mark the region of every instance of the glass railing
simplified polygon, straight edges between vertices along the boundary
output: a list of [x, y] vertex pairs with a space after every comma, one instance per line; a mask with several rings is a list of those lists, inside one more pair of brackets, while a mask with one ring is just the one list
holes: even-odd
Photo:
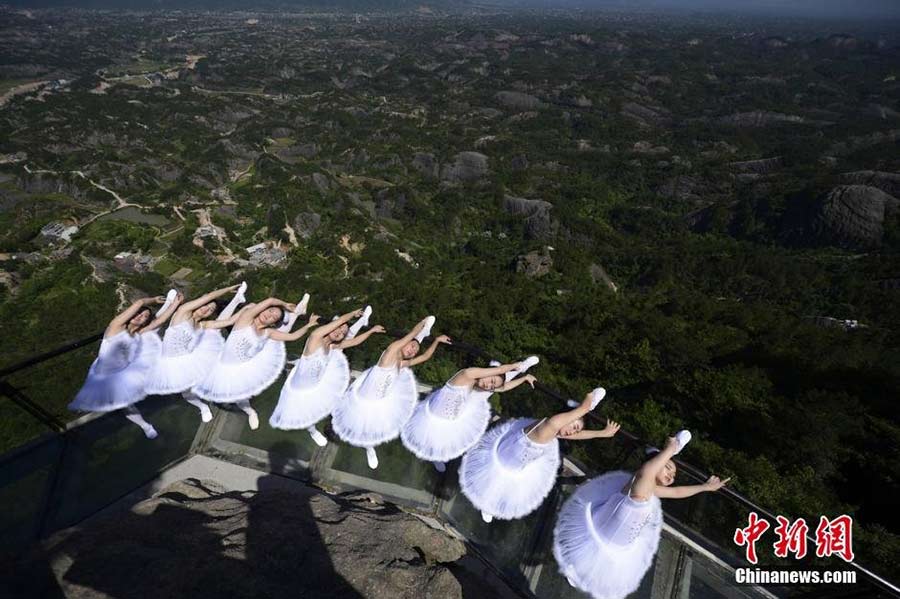
[[171, 465], [187, 457], [198, 436], [199, 419], [194, 408], [174, 398], [154, 397], [141, 402], [142, 415], [159, 431], [158, 439], [150, 440], [119, 412], [86, 415], [68, 412], [66, 408], [80, 386], [99, 345], [97, 337], [90, 342], [6, 369], [0, 383], [0, 417], [4, 423], [0, 461], [0, 536], [0, 546], [13, 548], [79, 522], [124, 496], [142, 487]]
[[[7, 453], [0, 459], [0, 500], [7, 508], [0, 516], [0, 540], [9, 547], [76, 523], [147, 483], [173, 464], [196, 452], [249, 467], [298, 479], [333, 491], [362, 490], [377, 492], [393, 502], [436, 516], [453, 526], [491, 567], [519, 591], [539, 597], [583, 597], [560, 576], [551, 550], [553, 524], [562, 501], [586, 478], [572, 474], [581, 470], [587, 477], [614, 469], [634, 470], [642, 463], [644, 442], [625, 431], [612, 440], [562, 445], [568, 464], [552, 493], [539, 510], [522, 520], [486, 524], [458, 488], [457, 459], [442, 473], [414, 457], [397, 441], [378, 447], [380, 466], [374, 471], [368, 468], [363, 450], [341, 443], [323, 422], [320, 427], [331, 439], [324, 449], [315, 445], [305, 431], [278, 431], [266, 423], [276, 403], [283, 377], [253, 401], [262, 422], [258, 430], [250, 431], [243, 412], [220, 408], [211, 424], [201, 426], [195, 409], [177, 398], [157, 397], [141, 402], [141, 410], [161, 435], [152, 441], [119, 413], [83, 417], [73, 422], [64, 408], [79, 386], [97, 347], [96, 341], [16, 370], [0, 380], [0, 414], [5, 421], [23, 424], [5, 440]], [[634, 597], [900, 597], [895, 587], [857, 566], [857, 584], [826, 588], [734, 586], [733, 568], [746, 565], [742, 551], [730, 540], [736, 527], [746, 523], [749, 512], [761, 510], [734, 491], [663, 502], [666, 522], [657, 558]], [[458, 369], [486, 357], [480, 350], [456, 343], [456, 353], [447, 352], [416, 372], [420, 383], [440, 383]], [[702, 472], [682, 461], [679, 470], [686, 484], [704, 479]], [[844, 562], [812, 563], [808, 567], [849, 569]], [[366, 360], [348, 356], [356, 370], [365, 366]], [[543, 390], [556, 403], [566, 399], [550, 389]]]

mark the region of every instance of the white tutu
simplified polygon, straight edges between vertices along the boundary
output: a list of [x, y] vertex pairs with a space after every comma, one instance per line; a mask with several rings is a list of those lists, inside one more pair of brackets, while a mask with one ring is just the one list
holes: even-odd
[[360, 447], [372, 447], [392, 440], [398, 437], [403, 426], [411, 415], [418, 398], [417, 382], [410, 368], [385, 368], [375, 365], [365, 371], [355, 380], [335, 407], [332, 414], [332, 427], [339, 437], [349, 444]]
[[283, 342], [269, 339], [267, 330], [262, 336], [257, 334], [253, 326], [249, 325], [240, 329], [233, 329], [225, 341], [224, 347], [218, 359], [202, 381], [192, 388], [192, 392], [201, 399], [217, 403], [233, 403], [252, 398], [274, 383], [283, 371], [286, 359], [286, 350]]
[[[621, 599], [636, 591], [651, 565], [659, 544], [663, 520], [659, 499], [654, 496], [647, 502], [636, 501], [620, 491], [632, 480], [632, 473], [616, 471], [602, 475], [581, 485], [565, 503], [560, 511], [554, 533], [553, 551], [561, 572], [578, 589], [589, 594], [595, 599]], [[615, 543], [602, 527], [598, 530], [592, 511], [601, 510], [607, 518], [614, 510], [624, 508], [628, 513], [614, 523], [616, 529], [613, 535], [619, 537]]]
[[311, 356], [302, 356], [291, 371], [282, 387], [278, 403], [269, 420], [271, 427], [279, 429], [305, 429], [315, 424], [330, 414], [347, 389], [350, 378], [349, 366], [346, 357], [340, 349], [332, 349], [325, 355], [325, 350], [321, 349]]
[[132, 336], [126, 331], [122, 331], [102, 340], [97, 357], [91, 365], [84, 384], [67, 408], [74, 411], [106, 412], [120, 409], [134, 404], [145, 398], [147, 394], [145, 387], [147, 376], [159, 356], [162, 343], [155, 331]]
[[164, 395], [184, 392], [200, 382], [213, 367], [219, 357], [225, 342], [224, 338], [218, 330], [200, 328], [196, 330], [192, 323], [186, 320], [177, 325], [168, 327], [163, 337], [161, 354], [148, 377], [146, 388], [148, 394]]
[[489, 424], [491, 409], [488, 400], [490, 392], [468, 390], [460, 399], [458, 405], [454, 404], [451, 414], [446, 413], [444, 396], [458, 392], [459, 388], [445, 384], [416, 405], [411, 417], [402, 429], [401, 439], [405, 447], [420, 459], [439, 462], [447, 462], [460, 456], [473, 447], [484, 434]]
[[[536, 423], [535, 419], [519, 418], [504, 422], [487, 432], [474, 447], [464, 455], [459, 473], [461, 490], [476, 508], [499, 519], [514, 519], [523, 517], [538, 508], [553, 488], [560, 464], [559, 444], [557, 439], [543, 446], [530, 440], [524, 432], [525, 426]], [[509, 439], [504, 455], [500, 456], [499, 446], [507, 435]]]

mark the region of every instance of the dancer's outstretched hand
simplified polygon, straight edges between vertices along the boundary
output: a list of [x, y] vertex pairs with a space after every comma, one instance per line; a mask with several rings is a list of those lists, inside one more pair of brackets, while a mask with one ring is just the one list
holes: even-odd
[[381, 325], [376, 325], [370, 328], [372, 333], [385, 333], [386, 331], [385, 327]]
[[438, 343], [448, 344], [452, 344], [452, 341], [450, 337], [446, 335], [440, 335], [434, 340]]
[[620, 430], [621, 426], [618, 422], [608, 419], [607, 420], [607, 424], [601, 432], [604, 437], [613, 437]]
[[180, 291], [176, 292], [175, 302], [173, 302], [177, 305], [182, 303], [184, 300], [184, 294]]
[[712, 474], [709, 478], [704, 485], [708, 491], [713, 492], [717, 491], [724, 487], [731, 479], [730, 477], [723, 481], [718, 477]]
[[522, 377], [525, 382], [529, 384], [534, 389], [534, 385], [537, 380], [535, 376], [533, 375], [528, 374], [523, 377]]
[[154, 296], [156, 297], [145, 298], [142, 302], [148, 304], [159, 304], [161, 305], [165, 303], [165, 296]]
[[227, 288], [228, 291], [231, 292], [237, 291], [241, 286], [240, 282], [239, 284], [232, 285], [228, 287]]
[[314, 325], [318, 324], [320, 317], [319, 315], [315, 314], [311, 314], [309, 318], [308, 322], [310, 325]]
[[365, 307], [355, 310], [352, 317], [357, 318], [359, 318], [363, 316], [365, 311]]

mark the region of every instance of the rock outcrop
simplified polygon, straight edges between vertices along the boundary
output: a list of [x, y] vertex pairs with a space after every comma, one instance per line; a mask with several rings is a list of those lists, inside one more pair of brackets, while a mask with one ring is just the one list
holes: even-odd
[[301, 212], [295, 217], [293, 223], [293, 228], [295, 232], [301, 239], [309, 239], [321, 225], [322, 218], [318, 213], [312, 212]]
[[454, 184], [457, 183], [471, 183], [476, 182], [484, 178], [489, 173], [488, 164], [488, 157], [481, 153], [470, 151], [466, 151], [454, 155], [453, 162], [444, 165], [441, 171], [441, 179], [446, 182]]
[[551, 272], [553, 264], [553, 261], [548, 250], [540, 251], [536, 250], [519, 256], [516, 262], [516, 272], [520, 273], [532, 278], [539, 278]]
[[900, 173], [893, 173], [878, 171], [856, 171], [847, 173], [841, 174], [841, 180], [848, 184], [859, 185], [863, 185], [877, 188], [886, 193], [896, 198], [900, 198]]
[[900, 209], [900, 201], [877, 188], [863, 185], [844, 185], [835, 188], [823, 196], [816, 207], [810, 227], [811, 232], [817, 241], [855, 249], [871, 249], [881, 246], [884, 231], [883, 226], [886, 215]]
[[511, 214], [525, 218], [526, 235], [528, 238], [546, 240], [555, 236], [558, 231], [559, 223], [551, 217], [552, 204], [542, 200], [534, 200], [506, 195], [503, 202], [504, 210]]
[[45, 550], [18, 558], [12, 572], [26, 587], [57, 585], [58, 595], [84, 599], [166, 597], [191, 597], [195, 599], [271, 597], [417, 599], [428, 597], [463, 599], [463, 588], [479, 588], [478, 597], [494, 598], [511, 594], [495, 577], [468, 568], [465, 544], [445, 531], [436, 521], [430, 523], [368, 494], [331, 496], [309, 487], [289, 487], [276, 480], [266, 486], [266, 477], [262, 478], [259, 491], [229, 491], [210, 481], [189, 479], [177, 482], [125, 512], [106, 515], [82, 527], [60, 532]]
[[514, 91], [502, 91], [495, 94], [495, 99], [501, 104], [508, 108], [519, 110], [537, 110], [545, 105], [536, 97], [525, 93]]

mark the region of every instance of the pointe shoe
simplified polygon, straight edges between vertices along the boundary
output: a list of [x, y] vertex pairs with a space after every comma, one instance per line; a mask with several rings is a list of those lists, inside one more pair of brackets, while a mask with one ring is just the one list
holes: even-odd
[[436, 317], [430, 314], [425, 320], [425, 324], [423, 328], [419, 334], [414, 338], [420, 343], [426, 338], [430, 336], [432, 327], [436, 321]]
[[484, 522], [488, 523], [492, 522], [493, 518], [493, 516], [483, 511], [482, 510], [481, 515], [481, 516]]
[[446, 470], [446, 464], [443, 462], [432, 462], [435, 469], [440, 473], [444, 473]]
[[538, 356], [530, 356], [522, 361], [518, 369], [520, 373], [524, 373], [530, 368], [538, 364], [540, 360]]
[[200, 409], [201, 420], [203, 423], [207, 423], [211, 421], [213, 417], [210, 407], [204, 406], [205, 407]]
[[498, 367], [502, 365], [501, 362], [500, 362], [496, 360], [492, 360], [489, 362], [489, 366], [492, 367]]
[[295, 309], [295, 314], [300, 315], [305, 315], [307, 311], [308, 304], [310, 300], [310, 295], [307, 293], [305, 293]]
[[326, 437], [322, 433], [317, 430], [313, 430], [315, 431], [310, 431], [310, 435], [313, 441], [320, 447], [326, 446], [328, 442]]
[[246, 292], [248, 288], [248, 284], [244, 281], [242, 281], [235, 295], [236, 298], [239, 298], [239, 303], [244, 303], [246, 300]]
[[595, 409], [600, 402], [606, 395], [606, 390], [601, 387], [597, 387], [592, 393], [592, 399], [590, 407], [591, 410]]
[[153, 426], [149, 425], [146, 428], [142, 427], [144, 433], [147, 439], [154, 439], [158, 437], [158, 432]]
[[579, 407], [580, 403], [574, 400], [570, 399], [566, 401], [567, 406], [570, 408], [574, 409]]
[[374, 448], [366, 448], [366, 453], [368, 465], [373, 470], [378, 468], [378, 458]]
[[356, 321], [356, 324], [360, 324], [361, 327], [368, 327], [369, 319], [373, 311], [371, 306], [367, 305], [364, 309], [362, 316]]
[[158, 317], [168, 309], [175, 300], [177, 296], [177, 290], [171, 288], [167, 293], [165, 300], [163, 304], [158, 310], [154, 316]]
[[259, 418], [257, 413], [255, 410], [251, 410], [248, 414], [248, 424], [251, 430], [257, 430], [259, 426]]
[[678, 432], [675, 436], [677, 447], [675, 454], [676, 455], [682, 451], [692, 438], [691, 432], [687, 430], [683, 430]]

